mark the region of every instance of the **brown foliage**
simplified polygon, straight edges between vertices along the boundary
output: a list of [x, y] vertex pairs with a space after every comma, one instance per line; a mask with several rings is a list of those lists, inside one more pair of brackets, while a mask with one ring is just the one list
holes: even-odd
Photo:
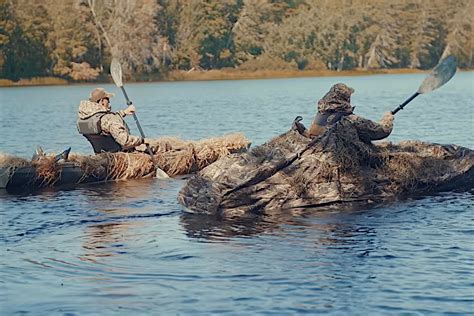
[[90, 81], [95, 79], [99, 76], [100, 72], [100, 68], [93, 68], [86, 62], [79, 63], [71, 62], [72, 69], [69, 75], [73, 80], [80, 81]]
[[171, 176], [191, 173], [200, 170], [219, 159], [232, 153], [248, 148], [251, 143], [241, 134], [233, 134], [225, 136], [207, 139], [194, 142], [190, 141], [186, 141], [172, 137], [162, 137], [152, 142], [152, 147], [156, 149], [157, 154], [155, 156], [157, 160], [159, 167]]
[[[0, 43], [8, 43], [16, 26], [20, 27], [31, 43], [39, 43], [45, 50], [44, 55], [49, 59], [42, 74], [52, 74], [79, 80], [94, 80], [98, 73], [106, 74], [112, 56], [120, 58], [126, 76], [138, 78], [142, 75], [162, 76], [170, 71], [198, 69], [210, 70], [231, 67], [246, 71], [305, 70], [343, 70], [361, 68], [413, 68], [428, 69], [433, 67], [444, 53], [450, 52], [457, 56], [460, 67], [473, 67], [474, 43], [472, 14], [474, 2], [470, 0], [434, 0], [430, 1], [408, 0], [383, 1], [379, 0], [348, 0], [276, 1], [266, 0], [244, 1], [230, 0], [188, 1], [172, 0], [166, 1], [144, 0], [47, 0], [41, 1], [5, 0], [0, 8], [13, 17], [0, 22], [5, 31], [0, 36]], [[5, 54], [0, 54], [0, 66], [10, 62]], [[35, 64], [30, 60], [23, 63]], [[90, 64], [90, 70], [84, 63]]]
[[22, 167], [25, 167], [31, 165], [31, 162], [25, 159], [20, 157], [16, 157], [6, 154], [0, 153], [0, 166]]
[[36, 168], [36, 175], [37, 179], [41, 181], [41, 186], [51, 186], [55, 184], [55, 182], [59, 180], [61, 172], [61, 168], [59, 164], [55, 160], [54, 156], [46, 157], [42, 159], [32, 162], [32, 166]]
[[[249, 148], [250, 142], [241, 134], [233, 134], [226, 136], [206, 139], [194, 142], [182, 140], [174, 137], [165, 137], [152, 141], [152, 146], [156, 152], [154, 157], [159, 167], [171, 176], [182, 175], [198, 171], [219, 159], [225, 156]], [[100, 181], [123, 180], [133, 178], [140, 178], [153, 176], [156, 170], [150, 157], [147, 153], [141, 152], [121, 153], [102, 153], [94, 156], [75, 154], [70, 155], [68, 161], [74, 163], [82, 169], [83, 175], [80, 183], [90, 176]], [[54, 156], [41, 156], [32, 161], [0, 153], [0, 166], [16, 168], [25, 167], [35, 167], [37, 181], [43, 186], [53, 186], [59, 179], [61, 175], [61, 162], [56, 162]]]

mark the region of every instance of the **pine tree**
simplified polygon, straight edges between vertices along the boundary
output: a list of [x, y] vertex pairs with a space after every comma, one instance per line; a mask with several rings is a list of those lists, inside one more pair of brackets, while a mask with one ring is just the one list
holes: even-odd
[[202, 27], [203, 37], [200, 43], [200, 47], [199, 52], [201, 56], [200, 61], [200, 66], [207, 69], [227, 67], [233, 66], [234, 62], [233, 58], [234, 46], [232, 30], [234, 25], [237, 20], [237, 16], [240, 6], [240, 2], [233, 0], [223, 0], [219, 1], [204, 1], [204, 12], [205, 16], [204, 23]]
[[4, 68], [7, 61], [7, 49], [11, 46], [10, 42], [12, 33], [17, 23], [14, 14], [13, 9], [10, 4], [7, 0], [0, 0], [0, 73], [2, 73], [2, 76], [6, 76], [4, 73]]
[[163, 45], [161, 45], [155, 17], [160, 9], [159, 5], [153, 0], [105, 0], [101, 1], [87, 0], [87, 5], [94, 19], [94, 23], [97, 30], [105, 40], [106, 48], [111, 56], [115, 57], [121, 60], [125, 75], [136, 75], [142, 73], [148, 73], [157, 70], [160, 65]]
[[[0, 27], [0, 43], [2, 50], [0, 61], [2, 65], [2, 77], [17, 80], [21, 78], [28, 78], [46, 75], [49, 62], [47, 49], [44, 44], [46, 36], [41, 24], [35, 24], [35, 20], [29, 19], [24, 17], [18, 7], [19, 3], [15, 3], [15, 12], [13, 9], [11, 1], [2, 1], [0, 4], [0, 10], [2, 17]], [[37, 10], [36, 15], [40, 17], [44, 12], [44, 10]]]
[[474, 4], [471, 0], [454, 1], [447, 10], [447, 14], [448, 18], [445, 25], [446, 29], [445, 47], [442, 55], [443, 57], [449, 54], [453, 54], [457, 56], [458, 60], [458, 65], [462, 67], [467, 67], [472, 66], [473, 51], [474, 21], [473, 13], [474, 11]]
[[373, 39], [366, 55], [367, 60], [366, 64], [366, 68], [389, 68], [397, 65], [400, 61], [396, 55], [396, 51], [400, 38], [400, 21], [396, 19], [400, 16], [401, 12], [400, 8], [394, 4], [390, 4], [386, 7], [380, 6], [372, 8], [371, 13], [374, 18], [373, 21], [373, 25], [371, 26]]
[[236, 21], [232, 29], [232, 32], [236, 48], [236, 60], [237, 64], [241, 64], [247, 61], [255, 58], [264, 52], [264, 43], [265, 39], [268, 34], [268, 23], [267, 19], [270, 15], [271, 11], [271, 4], [266, 0], [244, 0], [243, 5], [239, 13]]
[[177, 19], [175, 30], [175, 43], [172, 47], [173, 64], [176, 69], [191, 70], [200, 68], [201, 58], [202, 57], [199, 53], [199, 47], [204, 35], [201, 29], [205, 22], [204, 7], [201, 0], [191, 0], [186, 3], [183, 3], [177, 0], [172, 0], [177, 2], [175, 7]]

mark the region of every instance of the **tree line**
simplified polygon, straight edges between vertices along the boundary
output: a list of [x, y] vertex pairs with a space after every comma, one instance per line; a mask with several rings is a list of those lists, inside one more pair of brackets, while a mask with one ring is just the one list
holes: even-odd
[[248, 71], [271, 70], [339, 70], [393, 68], [412, 68], [427, 69], [433, 67], [443, 54], [455, 54], [460, 67], [473, 67], [474, 40], [473, 31], [474, 0], [265, 0], [0, 0], [0, 77], [13, 80], [43, 76], [55, 76], [74, 81], [91, 81], [106, 75], [112, 56], [120, 58], [126, 74], [139, 78], [166, 76], [170, 70], [203, 70], [233, 68]]

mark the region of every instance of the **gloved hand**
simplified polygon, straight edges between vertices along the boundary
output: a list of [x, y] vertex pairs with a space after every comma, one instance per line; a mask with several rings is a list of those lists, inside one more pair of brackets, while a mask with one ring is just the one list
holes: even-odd
[[292, 130], [298, 131], [299, 134], [304, 135], [304, 134], [306, 130], [305, 126], [301, 123], [302, 119], [304, 119], [300, 116], [297, 116], [294, 120], [292, 126]]
[[123, 113], [126, 115], [132, 115], [135, 111], [136, 113], [136, 109], [134, 105], [132, 104], [127, 107], [127, 108], [123, 110]]
[[394, 119], [394, 115], [390, 112], [386, 112], [386, 114], [385, 112], [382, 118], [382, 122], [385, 123], [389, 124], [393, 124]]
[[142, 151], [146, 152], [147, 150], [147, 145], [151, 150], [153, 154], [154, 152], [154, 155], [157, 151], [156, 142], [152, 141], [154, 140], [150, 138], [143, 138], [143, 144], [138, 147], [140, 147], [140, 151]]

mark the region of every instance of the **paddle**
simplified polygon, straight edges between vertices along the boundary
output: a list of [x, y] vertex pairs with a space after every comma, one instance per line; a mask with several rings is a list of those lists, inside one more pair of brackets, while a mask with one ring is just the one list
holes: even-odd
[[437, 66], [433, 69], [429, 76], [424, 79], [417, 92], [411, 96], [404, 102], [392, 111], [390, 113], [395, 114], [400, 110], [401, 110], [410, 102], [419, 95], [430, 92], [442, 86], [451, 79], [454, 75], [456, 71], [456, 59], [452, 54], [439, 62]]
[[[131, 105], [132, 103], [129, 98], [123, 85], [122, 78], [122, 69], [120, 63], [117, 59], [113, 58], [111, 63], [110, 72], [114, 82], [122, 91], [125, 98], [127, 102], [127, 105]], [[156, 178], [164, 179], [169, 177], [157, 164], [152, 151], [149, 145], [150, 144], [146, 144], [147, 151], [150, 156], [156, 170]], [[135, 113], [132, 114], [142, 138], [146, 138], [144, 132], [141, 126]]]

